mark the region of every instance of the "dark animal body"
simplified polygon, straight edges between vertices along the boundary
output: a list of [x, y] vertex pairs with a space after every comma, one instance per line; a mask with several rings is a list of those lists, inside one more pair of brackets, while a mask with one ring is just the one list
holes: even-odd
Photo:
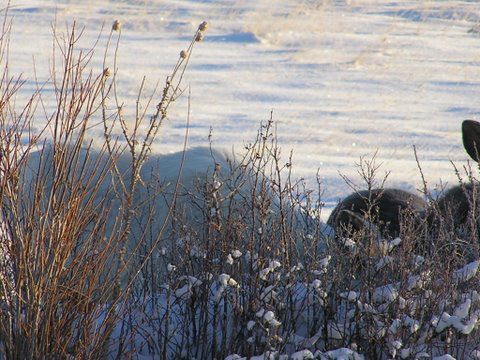
[[[394, 237], [399, 235], [402, 214], [409, 212], [421, 221], [429, 209], [429, 204], [419, 196], [399, 189], [387, 188], [383, 189], [361, 190], [350, 195], [338, 204], [328, 219], [328, 224], [336, 230], [337, 234], [344, 235], [346, 229], [353, 231], [360, 231], [363, 227], [372, 225], [378, 228], [382, 235]], [[472, 183], [454, 186], [438, 199], [438, 211], [441, 219], [451, 218], [455, 228], [463, 226], [469, 217], [474, 197], [478, 197], [478, 193], [475, 188], [476, 184]], [[474, 161], [479, 162], [480, 144], [480, 123], [473, 120], [465, 120], [462, 124], [462, 139], [465, 150]], [[427, 222], [434, 227], [434, 221], [430, 217]]]
[[458, 185], [453, 187], [446, 191], [444, 195], [438, 199], [438, 208], [442, 217], [452, 220], [455, 228], [462, 226], [467, 222], [471, 208], [471, 204], [473, 200], [474, 196], [478, 197], [478, 191], [473, 183], [467, 183], [462, 186]]
[[427, 202], [420, 197], [416, 195], [403, 190], [390, 188], [358, 191], [350, 195], [338, 204], [331, 214], [328, 220], [328, 224], [341, 232], [349, 227], [354, 231], [358, 231], [366, 223], [359, 220], [355, 215], [359, 215], [368, 222], [372, 222], [379, 229], [381, 233], [393, 237], [398, 236], [400, 229], [400, 220], [402, 215], [408, 212], [413, 213], [423, 214], [427, 207]]
[[[469, 218], [472, 208], [472, 203], [478, 203], [479, 197], [478, 181], [475, 181], [455, 186], [446, 191], [444, 195], [438, 199], [438, 206], [441, 216], [445, 218], [452, 218], [454, 227], [457, 228], [465, 225]], [[462, 123], [462, 139], [465, 150], [473, 161], [479, 163], [480, 139], [480, 123], [474, 120], [464, 120]]]

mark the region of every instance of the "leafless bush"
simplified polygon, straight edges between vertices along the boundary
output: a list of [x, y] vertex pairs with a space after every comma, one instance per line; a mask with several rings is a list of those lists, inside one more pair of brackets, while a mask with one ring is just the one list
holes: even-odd
[[[10, 25], [5, 14], [0, 39], [0, 61], [2, 72], [0, 83], [0, 141], [1, 267], [0, 355], [7, 358], [84, 357], [104, 357], [116, 345], [116, 353], [121, 353], [128, 338], [111, 332], [122, 325], [127, 304], [132, 303], [131, 286], [146, 261], [140, 260], [140, 249], [130, 247], [132, 221], [149, 214], [138, 214], [138, 204], [134, 201], [140, 179], [140, 169], [147, 157], [162, 121], [167, 115], [168, 108], [179, 94], [180, 84], [197, 37], [207, 28], [204, 23], [195, 34], [187, 54], [182, 53], [150, 118], [137, 112], [133, 133], [129, 133], [118, 102], [115, 86], [115, 78], [106, 67], [97, 73], [89, 68], [95, 49], [77, 50], [81, 35], [74, 24], [68, 34], [54, 33], [55, 50], [49, 82], [40, 86], [22, 108], [14, 100], [24, 80], [10, 76], [8, 62]], [[120, 122], [131, 160], [127, 176], [118, 169], [118, 160], [125, 150], [112, 136], [113, 124]], [[88, 130], [100, 121], [104, 124], [105, 142], [100, 148], [92, 148]], [[136, 130], [147, 121], [147, 136], [141, 140]], [[112, 95], [117, 101], [113, 115], [107, 104]], [[108, 42], [121, 27], [115, 22]], [[46, 99], [43, 91], [50, 86], [53, 96]], [[153, 250], [143, 248], [142, 260], [150, 255]], [[50, 115], [46, 103], [53, 101], [54, 107]], [[37, 130], [39, 120], [45, 125]], [[107, 44], [104, 59], [109, 51]]]
[[[478, 346], [477, 333], [480, 299], [475, 289], [478, 284], [478, 260], [464, 254], [449, 257], [445, 247], [458, 240], [438, 232], [426, 219], [419, 224], [418, 214], [403, 213], [400, 225], [400, 237], [393, 239], [383, 238], [368, 228], [347, 239], [326, 238], [321, 222], [302, 209], [310, 202], [308, 194], [298, 197], [292, 195], [304, 188], [289, 181], [290, 158], [285, 161], [280, 158], [269, 122], [262, 127], [256, 142], [247, 148], [246, 156], [232, 165], [228, 172], [214, 173], [194, 191], [191, 204], [198, 205], [202, 212], [201, 221], [193, 225], [178, 212], [172, 225], [176, 254], [168, 275], [156, 294], [149, 297], [148, 310], [134, 316], [136, 329], [146, 325], [142, 339], [150, 346], [151, 354], [161, 354], [166, 357], [203, 358], [213, 357], [234, 359], [256, 355], [271, 358], [286, 356], [301, 358], [410, 358], [448, 354], [458, 358], [474, 357]], [[478, 241], [466, 231], [464, 240]], [[376, 171], [365, 169], [365, 174], [376, 177]], [[285, 165], [286, 174], [276, 172]], [[375, 179], [369, 177], [367, 183], [374, 183]], [[362, 166], [373, 165], [367, 161]]]

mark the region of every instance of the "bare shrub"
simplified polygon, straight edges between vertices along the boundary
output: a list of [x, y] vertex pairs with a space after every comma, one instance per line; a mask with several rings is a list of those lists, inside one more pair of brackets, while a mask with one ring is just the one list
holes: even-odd
[[[111, 333], [124, 324], [125, 309], [134, 301], [131, 295], [131, 285], [144, 264], [138, 248], [130, 246], [132, 223], [136, 218], [149, 215], [138, 213], [139, 205], [135, 202], [141, 166], [145, 162], [162, 121], [167, 115], [168, 108], [180, 93], [180, 84], [199, 30], [193, 37], [187, 56], [180, 57], [148, 122], [147, 135], [140, 142], [137, 130], [147, 115], [138, 113], [133, 134], [129, 134], [119, 106], [114, 78], [106, 67], [97, 74], [89, 68], [95, 49], [77, 50], [81, 35], [74, 24], [68, 34], [53, 34], [57, 51], [53, 54], [50, 81], [40, 87], [22, 108], [15, 103], [15, 96], [21, 88], [23, 79], [10, 77], [8, 65], [9, 24], [5, 15], [0, 40], [2, 74], [0, 82], [0, 162], [1, 184], [0, 192], [1, 216], [1, 270], [0, 355], [7, 358], [84, 357], [103, 357], [111, 351], [113, 342], [117, 353], [122, 353], [128, 339], [123, 334]], [[127, 175], [119, 172], [118, 163], [125, 150], [113, 137], [110, 122], [120, 122], [131, 159]], [[100, 122], [104, 123], [105, 143], [99, 148], [93, 148], [89, 139], [89, 129]], [[118, 101], [113, 116], [107, 105], [111, 95]], [[45, 99], [44, 88], [52, 87], [52, 98]], [[142, 248], [142, 258], [149, 257], [153, 249]], [[50, 115], [44, 103], [55, 102]], [[120, 30], [120, 26], [113, 26], [108, 45], [114, 31]], [[144, 235], [141, 230], [136, 236], [139, 243]], [[44, 123], [44, 128], [38, 129], [38, 119]], [[46, 118], [39, 119], [43, 111]], [[109, 50], [107, 45], [104, 58]]]

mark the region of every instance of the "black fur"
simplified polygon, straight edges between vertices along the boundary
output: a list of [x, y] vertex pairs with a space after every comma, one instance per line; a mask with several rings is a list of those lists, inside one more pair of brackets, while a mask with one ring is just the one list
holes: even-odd
[[[393, 237], [398, 236], [400, 229], [400, 224], [401, 214], [407, 211], [423, 214], [428, 205], [421, 197], [403, 190], [390, 188], [382, 189], [363, 190], [352, 194], [338, 204], [331, 214], [328, 220], [328, 224], [338, 230], [342, 228], [344, 229], [350, 226], [354, 231], [359, 230], [358, 226], [363, 226], [364, 223], [350, 217], [349, 213], [342, 210], [349, 210], [354, 213], [361, 215], [378, 227], [381, 233]], [[364, 215], [371, 209], [368, 219]]]
[[464, 120], [462, 124], [462, 138], [464, 147], [466, 151], [473, 160], [477, 162], [479, 161], [478, 156], [479, 151], [480, 153], [480, 123], [476, 121], [472, 120]]
[[[418, 196], [399, 189], [374, 189], [370, 191], [365, 190], [352, 194], [339, 203], [328, 219], [328, 224], [338, 231], [350, 227], [353, 231], [357, 231], [366, 226], [369, 222], [378, 227], [383, 235], [395, 236], [399, 235], [401, 215], [405, 210], [410, 210], [413, 214], [417, 214], [419, 219], [423, 218], [428, 206], [426, 202]], [[474, 184], [470, 183], [462, 185], [458, 185], [448, 190], [438, 201], [438, 209], [442, 219], [452, 218], [455, 228], [464, 225], [468, 218], [474, 192]], [[480, 144], [480, 123], [474, 120], [464, 120], [462, 124], [462, 137], [464, 148], [468, 154], [475, 162], [479, 162]], [[367, 220], [366, 213], [371, 206], [372, 212]], [[429, 216], [429, 224], [435, 227], [433, 219]], [[357, 215], [361, 215], [365, 221], [361, 220]]]
[[[457, 185], [449, 189], [438, 201], [438, 207], [443, 218], [452, 218], [454, 227], [456, 228], [464, 225], [468, 218], [474, 193], [478, 196], [478, 191], [474, 191], [474, 183], [469, 183], [461, 185]], [[479, 160], [480, 142], [480, 123], [474, 120], [464, 120], [462, 124], [462, 138], [464, 147], [471, 159], [478, 163]]]

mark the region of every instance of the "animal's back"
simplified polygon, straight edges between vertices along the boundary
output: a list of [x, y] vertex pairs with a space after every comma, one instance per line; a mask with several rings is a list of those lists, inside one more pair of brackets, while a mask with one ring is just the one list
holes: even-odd
[[399, 224], [401, 216], [401, 212], [409, 209], [420, 214], [425, 211], [427, 204], [422, 198], [416, 195], [400, 189], [387, 188], [385, 189], [379, 189], [365, 190], [353, 193], [343, 200], [337, 206], [332, 212], [328, 220], [328, 224], [335, 228], [348, 225], [338, 223], [342, 210], [349, 210], [362, 215], [366, 214], [371, 206], [373, 218], [370, 221], [378, 222], [381, 232], [386, 231], [392, 236], [398, 235], [400, 229]]

